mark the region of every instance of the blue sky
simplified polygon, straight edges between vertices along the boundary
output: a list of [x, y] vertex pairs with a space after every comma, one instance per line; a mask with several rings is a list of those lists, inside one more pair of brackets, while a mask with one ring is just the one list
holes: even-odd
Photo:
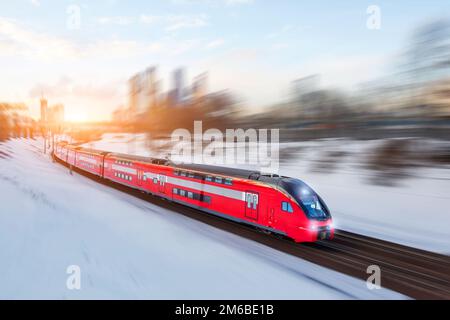
[[[121, 0], [83, 1], [21, 0], [0, 2], [0, 56], [2, 75], [0, 90], [0, 100], [24, 101], [30, 105], [33, 115], [37, 115], [39, 94], [43, 90], [52, 103], [63, 102], [66, 106], [68, 118], [78, 120], [107, 118], [113, 109], [126, 102], [126, 81], [132, 74], [152, 65], [159, 65], [159, 76], [165, 79], [166, 90], [171, 69], [180, 66], [187, 67], [188, 79], [204, 71], [209, 71], [211, 91], [230, 88], [241, 96], [249, 107], [259, 107], [281, 100], [287, 96], [289, 84], [293, 79], [320, 72], [323, 85], [352, 89], [355, 84], [373, 79], [387, 72], [406, 46], [409, 37], [416, 27], [432, 19], [450, 16], [450, 1], [380, 1], [220, 0], [125, 1]], [[366, 11], [370, 5], [377, 5], [381, 11], [381, 30], [368, 30], [366, 23], [369, 16]], [[70, 23], [74, 8], [80, 12], [79, 28]]]

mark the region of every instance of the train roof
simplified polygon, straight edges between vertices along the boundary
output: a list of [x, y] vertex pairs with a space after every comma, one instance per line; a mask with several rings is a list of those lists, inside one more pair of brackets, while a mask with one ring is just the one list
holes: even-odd
[[81, 147], [76, 147], [74, 148], [78, 151], [89, 153], [92, 153], [100, 155], [105, 155], [110, 153], [102, 150], [93, 149], [89, 148]]
[[125, 154], [120, 153], [106, 152], [98, 150], [85, 148], [79, 148], [83, 151], [104, 154], [126, 160], [137, 161], [145, 163], [167, 166], [177, 169], [182, 169], [202, 172], [213, 175], [220, 175], [237, 178], [252, 180], [278, 186], [282, 179], [287, 178], [276, 175], [270, 175], [264, 174], [259, 171], [255, 170], [240, 169], [227, 167], [209, 165], [199, 164], [176, 164], [171, 161], [172, 160], [149, 157]]
[[227, 167], [223, 167], [210, 165], [194, 164], [181, 164], [176, 166], [177, 168], [189, 170], [200, 171], [207, 173], [236, 177], [236, 178], [251, 179], [252, 176], [260, 175], [259, 171], [255, 171], [243, 169], [239, 169]]
[[109, 156], [111, 156], [127, 160], [133, 160], [151, 164], [156, 164], [160, 165], [173, 166], [172, 162], [168, 159], [164, 159], [149, 157], [134, 155], [125, 154], [119, 153], [108, 153]]
[[263, 174], [259, 171], [255, 170], [240, 169], [227, 167], [199, 164], [176, 164], [168, 159], [164, 159], [140, 156], [117, 153], [111, 153], [108, 155], [112, 156], [127, 160], [134, 160], [146, 163], [162, 165], [169, 166], [174, 168], [181, 169], [204, 172], [205, 173], [209, 173], [212, 175], [221, 175], [238, 178], [253, 180], [278, 185], [279, 181], [282, 177], [275, 175], [267, 175]]

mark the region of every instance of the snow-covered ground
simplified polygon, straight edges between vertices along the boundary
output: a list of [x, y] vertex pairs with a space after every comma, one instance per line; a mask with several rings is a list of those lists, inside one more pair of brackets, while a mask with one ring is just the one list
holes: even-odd
[[[106, 299], [144, 299], [309, 299], [345, 299], [358, 298], [369, 299], [386, 298], [401, 299], [406, 297], [388, 290], [367, 290], [365, 282], [301, 260], [246, 239], [225, 232], [110, 188], [77, 174], [70, 175], [67, 168], [52, 162], [48, 155], [42, 153], [42, 141], [18, 139], [0, 143], [0, 193], [1, 197], [0, 224], [0, 299]], [[70, 265], [79, 266], [81, 271], [81, 290], [69, 290], [65, 284], [69, 276], [66, 272]]]
[[[280, 144], [281, 157], [280, 174], [302, 179], [314, 188], [325, 200], [331, 209], [337, 228], [371, 236], [439, 253], [450, 254], [450, 168], [444, 166], [415, 168], [403, 179], [392, 179], [397, 183], [392, 186], [375, 185], [369, 182], [378, 173], [367, 169], [361, 165], [368, 161], [364, 158], [385, 140], [359, 141], [337, 139], [330, 139]], [[104, 150], [148, 156], [164, 156], [168, 149], [158, 148], [161, 143], [157, 141], [150, 146], [144, 135], [116, 134], [105, 134], [101, 140], [85, 144], [90, 147]], [[289, 156], [284, 159], [283, 150], [289, 150]], [[436, 144], [438, 141], [423, 141], [424, 144]], [[333, 157], [333, 153], [341, 155]]]

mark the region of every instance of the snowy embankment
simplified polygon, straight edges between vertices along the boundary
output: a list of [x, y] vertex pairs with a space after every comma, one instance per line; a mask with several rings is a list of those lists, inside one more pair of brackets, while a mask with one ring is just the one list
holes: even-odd
[[[331, 139], [281, 144], [280, 149], [281, 159], [280, 174], [302, 179], [314, 188], [326, 201], [332, 212], [337, 228], [439, 253], [450, 254], [450, 168], [444, 166], [413, 168], [405, 178], [393, 178], [394, 185], [388, 186], [374, 184], [370, 181], [376, 177], [378, 173], [363, 167], [367, 162], [367, 157], [375, 148], [387, 140], [360, 141], [337, 139]], [[86, 146], [103, 150], [149, 156], [165, 156], [169, 150], [160, 147], [158, 141], [151, 146], [146, 142], [145, 135], [115, 134], [105, 134], [101, 140], [86, 144]], [[438, 143], [435, 141], [422, 141], [426, 144]]]
[[[144, 299], [295, 299], [404, 298], [404, 296], [388, 290], [367, 290], [365, 282], [301, 260], [256, 243], [225, 232], [110, 188], [77, 174], [70, 175], [67, 168], [55, 163], [41, 151], [42, 141], [19, 139], [0, 143], [0, 190], [2, 206], [0, 213], [0, 299], [76, 299], [81, 298]], [[81, 271], [81, 290], [70, 290], [65, 286], [69, 275], [65, 272], [70, 265], [79, 266]]]

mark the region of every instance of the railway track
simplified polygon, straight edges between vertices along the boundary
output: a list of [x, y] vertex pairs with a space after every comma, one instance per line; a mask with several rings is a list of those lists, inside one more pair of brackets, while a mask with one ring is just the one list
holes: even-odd
[[[277, 250], [345, 274], [364, 280], [368, 279], [367, 266], [376, 265], [381, 268], [381, 286], [401, 293], [415, 299], [450, 299], [450, 257], [382, 240], [340, 230], [336, 230], [335, 237], [333, 241], [320, 241], [316, 243], [298, 244], [289, 239], [265, 234], [254, 228], [215, 216], [154, 196], [149, 195], [137, 190], [110, 182], [74, 168], [77, 173], [92, 178], [98, 182], [165, 208], [223, 230], [257, 242]], [[58, 162], [66, 166], [66, 163]]]

